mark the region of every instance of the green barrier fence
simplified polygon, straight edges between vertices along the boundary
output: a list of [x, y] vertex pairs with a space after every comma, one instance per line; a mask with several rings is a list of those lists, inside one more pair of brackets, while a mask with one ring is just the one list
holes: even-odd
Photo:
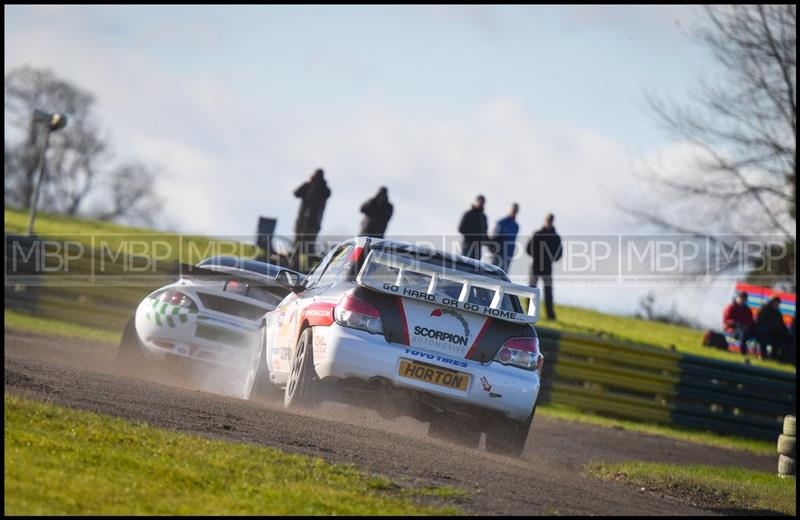
[[618, 418], [684, 426], [755, 438], [774, 439], [780, 432], [783, 416], [796, 412], [796, 375], [790, 373], [677, 353], [648, 345], [602, 339], [582, 334], [568, 333], [537, 327], [545, 360], [545, 364], [540, 402], [564, 404], [586, 411]]

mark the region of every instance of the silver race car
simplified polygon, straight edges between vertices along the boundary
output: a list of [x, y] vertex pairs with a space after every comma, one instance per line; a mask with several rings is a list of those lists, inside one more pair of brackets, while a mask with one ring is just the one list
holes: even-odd
[[511, 283], [502, 269], [461, 256], [422, 248], [407, 243], [358, 237], [344, 242], [330, 252], [281, 303], [262, 320], [259, 347], [259, 377], [268, 377], [271, 384], [284, 387], [284, 405], [289, 408], [310, 406], [341, 394], [393, 415], [410, 415], [430, 424], [428, 434], [477, 448], [482, 431], [486, 434], [486, 450], [518, 456], [524, 448], [535, 410], [543, 361], [533, 323], [538, 319], [539, 290]]
[[[287, 287], [301, 278], [300, 274], [268, 263], [229, 256], [217, 256], [206, 259], [194, 267], [186, 266], [177, 282], [158, 289], [144, 298], [125, 327], [118, 351], [118, 358], [123, 363], [160, 360], [175, 364], [182, 368], [222, 368], [225, 375], [227, 392], [249, 399], [254, 393], [259, 360], [255, 357], [259, 324], [267, 312], [272, 310], [291, 291]], [[288, 279], [282, 283], [277, 280], [279, 274]]]

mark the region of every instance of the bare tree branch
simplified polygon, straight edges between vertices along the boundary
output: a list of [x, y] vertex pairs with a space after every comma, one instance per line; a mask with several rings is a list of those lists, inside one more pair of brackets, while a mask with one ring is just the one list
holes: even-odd
[[103, 218], [139, 222], [151, 222], [160, 209], [153, 188], [153, 173], [146, 167], [133, 162], [115, 167], [111, 166], [108, 140], [102, 133], [94, 115], [94, 95], [57, 77], [50, 71], [25, 66], [9, 70], [5, 77], [5, 104], [7, 125], [25, 137], [18, 143], [5, 145], [5, 202], [13, 206], [28, 207], [37, 173], [44, 132], [41, 124], [34, 124], [31, 116], [35, 109], [69, 114], [69, 123], [67, 127], [51, 135], [46, 158], [46, 175], [43, 182], [39, 205], [43, 210], [71, 215], [82, 213], [87, 198], [100, 192], [113, 206], [104, 210]]
[[[709, 48], [723, 71], [712, 84], [703, 82], [687, 104], [666, 102], [651, 94], [646, 97], [660, 125], [682, 142], [692, 145], [697, 152], [687, 171], [669, 171], [663, 167], [639, 176], [647, 184], [646, 191], [658, 204], [643, 200], [638, 204], [617, 204], [620, 209], [640, 221], [668, 231], [713, 235], [714, 231], [728, 226], [737, 232], [777, 233], [792, 244], [796, 238], [796, 5], [715, 5], [706, 7], [707, 23], [698, 30], [700, 41]], [[696, 208], [703, 211], [670, 211], [671, 205]], [[744, 213], [748, 218], [735, 218]]]

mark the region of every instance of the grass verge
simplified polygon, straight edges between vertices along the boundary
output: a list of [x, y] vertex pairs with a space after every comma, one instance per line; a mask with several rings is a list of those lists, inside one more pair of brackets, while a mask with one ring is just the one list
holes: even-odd
[[658, 425], [625, 420], [608, 418], [584, 412], [568, 406], [555, 404], [537, 406], [537, 415], [583, 423], [610, 428], [620, 428], [625, 430], [650, 434], [682, 441], [722, 448], [749, 452], [759, 455], [775, 455], [775, 443], [770, 441], [723, 435], [673, 426]]
[[423, 514], [461, 513], [456, 507], [421, 505], [413, 498], [432, 497], [462, 497], [464, 492], [442, 488], [438, 493], [429, 488], [417, 490], [402, 487], [383, 477], [372, 477], [346, 465], [329, 464], [318, 458], [287, 454], [276, 449], [214, 440], [173, 432], [97, 414], [32, 401], [6, 394], [4, 398], [4, 480], [5, 492], [4, 511], [5, 515], [52, 514], [122, 514], [273, 515], [324, 514], [328, 515]]
[[[588, 309], [556, 305], [557, 320], [543, 320], [538, 324], [543, 328], [601, 336], [607, 338], [643, 343], [667, 349], [673, 349], [677, 352], [742, 364], [746, 360], [750, 365], [796, 373], [796, 366], [769, 360], [760, 360], [752, 356], [745, 358], [737, 353], [723, 351], [702, 346], [703, 330], [646, 320], [633, 317], [611, 315]], [[722, 307], [720, 307], [720, 318], [722, 314]]]
[[[217, 255], [229, 255], [253, 258], [258, 255], [259, 250], [255, 245], [244, 242], [242, 236], [218, 239], [201, 236], [180, 234], [172, 232], [126, 226], [103, 221], [44, 213], [38, 213], [35, 224], [35, 234], [42, 237], [79, 243], [89, 249], [103, 245], [114, 254], [125, 252], [140, 254], [157, 254], [159, 261], [181, 261], [194, 264], [207, 257]], [[6, 233], [23, 233], [27, 227], [28, 213], [24, 211], [6, 208], [4, 212], [4, 228]], [[139, 239], [147, 238], [158, 243], [152, 251], [147, 249], [139, 251], [140, 245], [129, 244], [132, 249], [128, 251], [126, 242], [134, 238]]]
[[121, 331], [114, 332], [75, 324], [46, 317], [40, 317], [11, 310], [5, 308], [4, 317], [6, 331], [10, 329], [57, 337], [67, 337], [114, 343], [118, 343], [121, 336]]
[[796, 480], [791, 478], [785, 479], [773, 474], [736, 468], [715, 467], [702, 465], [691, 465], [685, 466], [661, 463], [630, 462], [632, 463], [610, 464], [597, 463], [586, 466], [586, 470], [590, 475], [609, 480], [621, 480], [678, 498], [692, 503], [698, 506], [719, 511], [738, 514], [775, 512], [795, 516], [796, 512]]

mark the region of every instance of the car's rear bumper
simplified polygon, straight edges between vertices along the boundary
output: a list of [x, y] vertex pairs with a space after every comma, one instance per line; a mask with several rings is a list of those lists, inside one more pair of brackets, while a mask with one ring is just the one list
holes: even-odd
[[[386, 342], [383, 336], [343, 327], [335, 323], [329, 327], [314, 327], [314, 363], [318, 376], [325, 381], [352, 378], [368, 381], [379, 377], [399, 388], [418, 391], [463, 405], [474, 406], [497, 412], [515, 420], [524, 421], [529, 417], [538, 396], [540, 384], [538, 372], [525, 370], [493, 362], [486, 364]], [[465, 391], [402, 376], [399, 371], [401, 358], [467, 374], [471, 377]]]
[[[169, 356], [203, 364], [221, 366], [238, 370], [246, 370], [252, 362], [257, 339], [257, 330], [252, 325], [215, 317], [207, 314], [196, 314], [188, 316], [186, 321], [172, 320], [168, 325], [165, 319], [156, 323], [152, 318], [148, 319], [145, 312], [149, 307], [144, 301], [137, 311], [135, 320], [136, 330], [144, 355], [152, 359], [164, 359]], [[201, 322], [204, 326], [236, 333], [242, 341], [234, 346], [223, 341], [210, 340], [197, 335], [197, 324]]]

